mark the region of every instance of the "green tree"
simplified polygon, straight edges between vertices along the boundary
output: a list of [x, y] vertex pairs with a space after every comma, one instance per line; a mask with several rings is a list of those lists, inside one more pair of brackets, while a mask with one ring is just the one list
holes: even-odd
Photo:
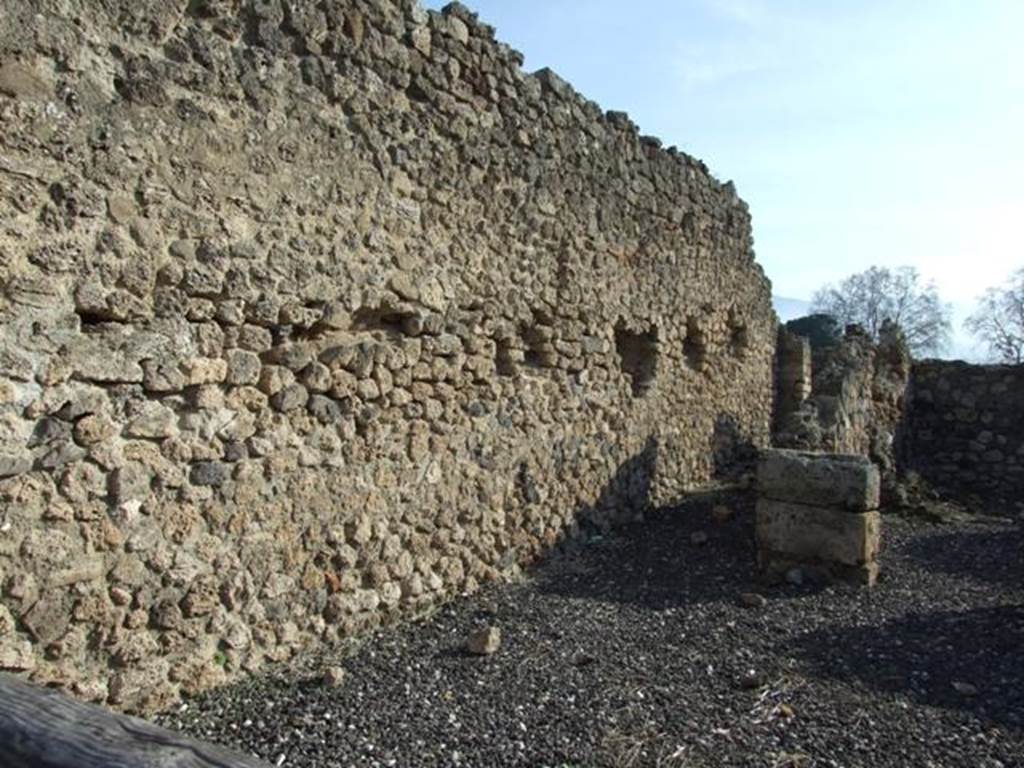
[[786, 329], [795, 334], [808, 339], [812, 348], [817, 349], [835, 346], [842, 338], [843, 330], [835, 318], [827, 314], [812, 314], [807, 316], [795, 319], [786, 323]]

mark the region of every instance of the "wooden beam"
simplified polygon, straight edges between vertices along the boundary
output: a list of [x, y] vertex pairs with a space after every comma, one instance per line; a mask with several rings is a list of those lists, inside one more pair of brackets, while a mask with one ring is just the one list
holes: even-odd
[[12, 676], [0, 673], [0, 768], [269, 768], [269, 764], [223, 748], [203, 743], [135, 718], [113, 713], [101, 707], [76, 701], [56, 690], [40, 688], [26, 683]]

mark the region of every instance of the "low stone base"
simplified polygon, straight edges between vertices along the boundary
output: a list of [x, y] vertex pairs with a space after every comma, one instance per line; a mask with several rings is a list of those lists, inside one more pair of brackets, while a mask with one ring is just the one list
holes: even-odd
[[856, 566], [875, 561], [880, 547], [881, 514], [877, 511], [854, 513], [839, 509], [762, 499], [757, 502], [757, 515], [756, 534], [759, 551], [779, 552], [793, 558], [834, 563], [839, 565]]
[[769, 579], [799, 578], [814, 581], [840, 581], [871, 586], [876, 582], [879, 568], [876, 561], [880, 547], [879, 471], [864, 457], [771, 450], [762, 453], [759, 464], [756, 533], [759, 566]]

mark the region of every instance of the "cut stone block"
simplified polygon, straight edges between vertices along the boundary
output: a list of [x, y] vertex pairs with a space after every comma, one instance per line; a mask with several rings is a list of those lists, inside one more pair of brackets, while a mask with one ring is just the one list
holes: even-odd
[[856, 566], [874, 561], [880, 548], [881, 517], [877, 511], [854, 513], [840, 510], [762, 499], [757, 502], [756, 534], [759, 552], [774, 553], [788, 557]]
[[878, 469], [865, 457], [777, 450], [762, 451], [758, 468], [758, 489], [760, 497], [785, 502], [822, 507], [840, 507], [856, 512], [876, 510], [880, 502], [880, 475]]

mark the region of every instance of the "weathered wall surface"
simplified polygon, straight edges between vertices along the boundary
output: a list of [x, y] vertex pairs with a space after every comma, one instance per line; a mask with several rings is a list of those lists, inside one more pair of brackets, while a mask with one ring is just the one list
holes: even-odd
[[1024, 496], [1024, 366], [978, 366], [956, 361], [925, 361], [914, 365], [906, 413], [904, 435], [901, 445], [901, 464], [907, 469], [916, 471], [938, 490], [962, 498], [973, 494], [988, 502], [996, 502], [1008, 510], [1021, 509], [1019, 502]]
[[701, 163], [640, 136], [624, 115], [604, 114], [551, 73], [523, 74], [519, 57], [460, 6], [429, 15], [413, 3], [267, 0], [0, 0], [0, 439], [0, 667], [71, 685], [81, 695], [131, 709], [153, 708], [300, 649], [405, 616], [515, 568], [585, 521], [601, 527], [706, 482], [742, 444], [768, 441], [775, 323], [767, 282], [753, 259], [749, 214], [730, 186], [716, 182]]
[[904, 399], [911, 368], [910, 355], [900, 334], [889, 327], [877, 345], [859, 328], [851, 326], [838, 344], [810, 351], [807, 340], [794, 335], [784, 328], [780, 329], [777, 355], [775, 444], [779, 447], [865, 456], [871, 458], [881, 469], [886, 487], [895, 482], [897, 445], [903, 427]]

